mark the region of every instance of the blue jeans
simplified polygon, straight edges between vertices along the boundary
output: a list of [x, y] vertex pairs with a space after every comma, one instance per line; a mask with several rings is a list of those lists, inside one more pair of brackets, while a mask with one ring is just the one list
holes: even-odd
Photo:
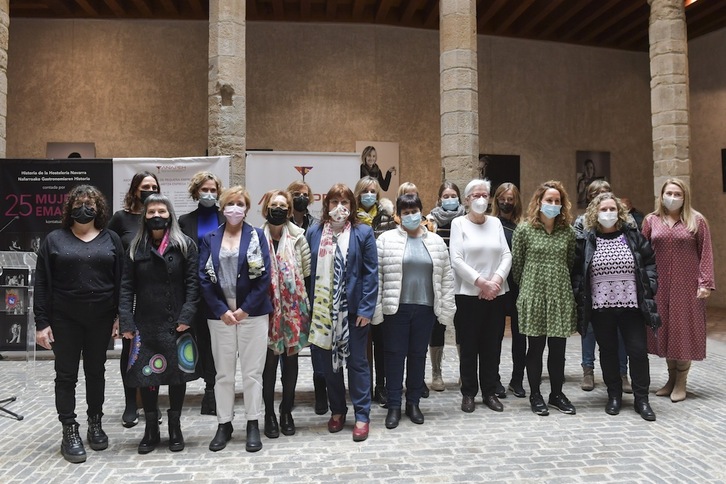
[[[355, 326], [356, 315], [349, 313], [349, 346], [350, 354], [347, 359], [347, 367], [350, 398], [354, 408], [356, 421], [369, 422], [369, 416], [371, 404], [371, 392], [370, 371], [366, 354], [367, 343], [370, 325], [361, 327]], [[330, 408], [333, 415], [346, 414], [347, 410], [345, 391], [344, 377], [342, 369], [338, 371], [333, 371], [332, 360], [332, 352], [313, 345], [311, 348], [314, 365], [323, 370], [325, 377]]]
[[[586, 334], [581, 336], [582, 348], [582, 366], [589, 368], [594, 369], [596, 338], [594, 333], [592, 324], [590, 324]], [[628, 371], [627, 362], [628, 364], [628, 357], [622, 335], [620, 330], [618, 330], [618, 345], [619, 367], [621, 375], [627, 375]]]
[[406, 403], [412, 405], [418, 405], [423, 391], [427, 349], [433, 326], [436, 319], [432, 306], [428, 306], [412, 304], [400, 304], [396, 314], [385, 316], [382, 326], [384, 339], [385, 371], [389, 408], [401, 408], [404, 367], [406, 365]]

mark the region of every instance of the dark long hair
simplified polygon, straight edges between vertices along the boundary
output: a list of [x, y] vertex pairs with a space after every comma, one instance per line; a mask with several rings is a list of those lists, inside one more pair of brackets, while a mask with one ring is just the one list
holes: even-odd
[[158, 193], [161, 193], [161, 187], [155, 174], [147, 171], [139, 172], [134, 175], [131, 181], [129, 190], [125, 196], [124, 201], [124, 209], [132, 212], [136, 209], [140, 210], [142, 207], [142, 203], [136, 197], [136, 193], [144, 178], [151, 177], [156, 181], [158, 188]]
[[97, 187], [90, 185], [79, 185], [71, 189], [64, 204], [61, 224], [63, 228], [69, 229], [73, 225], [74, 221], [71, 216], [74, 203], [80, 198], [87, 198], [95, 203], [96, 207], [96, 217], [94, 220], [94, 227], [100, 230], [106, 226], [109, 216], [109, 211], [105, 196]]

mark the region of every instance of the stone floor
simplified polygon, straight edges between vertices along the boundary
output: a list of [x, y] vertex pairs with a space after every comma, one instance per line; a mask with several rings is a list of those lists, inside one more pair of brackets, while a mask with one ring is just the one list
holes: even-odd
[[[657, 422], [645, 422], [632, 409], [632, 396], [626, 395], [620, 416], [604, 414], [606, 391], [598, 374], [596, 390], [587, 393], [580, 390], [579, 337], [572, 337], [568, 342], [565, 392], [578, 409], [575, 417], [554, 412], [549, 417], [538, 417], [529, 410], [528, 399], [519, 399], [510, 394], [504, 401], [505, 412], [495, 414], [479, 402], [474, 413], [465, 415], [459, 408], [461, 398], [456, 385], [458, 371], [455, 347], [446, 347], [444, 369], [447, 389], [421, 402], [427, 423], [415, 426], [404, 417], [398, 429], [388, 430], [383, 425], [386, 409], [373, 408], [370, 438], [361, 444], [352, 442], [350, 421], [342, 433], [328, 434], [326, 427], [327, 416], [316, 416], [312, 409], [312, 386], [309, 357], [302, 360], [294, 415], [298, 431], [295, 436], [271, 440], [263, 436], [263, 449], [254, 455], [244, 451], [244, 417], [241, 399], [238, 395], [236, 429], [228, 448], [215, 454], [207, 449], [216, 428], [216, 417], [198, 415], [202, 389], [200, 382], [190, 383], [182, 423], [187, 445], [184, 451], [172, 454], [165, 446], [166, 428], [162, 426], [162, 446], [149, 455], [139, 456], [135, 450], [143, 432], [143, 424], [127, 430], [120, 425], [123, 398], [116, 358], [107, 363], [107, 385], [104, 427], [110, 438], [110, 448], [98, 453], [89, 449], [86, 464], [69, 464], [59, 455], [60, 431], [53, 405], [53, 361], [0, 361], [0, 398], [15, 394], [19, 398], [7, 407], [24, 415], [22, 422], [0, 415], [0, 483], [90, 483], [193, 482], [197, 483], [272, 482], [555, 482], [635, 482], [680, 483], [726, 482], [726, 398], [726, 311], [710, 312], [708, 359], [694, 364], [690, 375], [687, 401], [675, 404], [666, 398], [652, 396], [651, 403], [657, 415]], [[667, 377], [663, 360], [651, 358], [652, 388], [659, 388]], [[505, 381], [511, 371], [510, 340], [504, 342], [501, 372]], [[79, 384], [79, 413], [84, 413], [82, 380]], [[85, 421], [80, 428], [85, 436]]]

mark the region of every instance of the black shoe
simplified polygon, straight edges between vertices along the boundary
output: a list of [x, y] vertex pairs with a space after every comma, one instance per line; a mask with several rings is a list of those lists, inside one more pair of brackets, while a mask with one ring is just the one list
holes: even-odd
[[87, 439], [91, 448], [96, 451], [105, 450], [108, 446], [108, 435], [103, 431], [101, 423], [101, 414], [88, 417], [88, 422]]
[[502, 412], [504, 408], [502, 404], [498, 399], [496, 395], [483, 396], [483, 403], [492, 410], [498, 412]]
[[313, 378], [315, 399], [315, 403], [314, 410], [317, 415], [325, 415], [328, 411], [328, 403], [326, 385], [326, 381], [324, 377], [318, 377], [314, 376]]
[[180, 419], [181, 412], [177, 411], [168, 410], [168, 421], [169, 443], [169, 447], [170, 451], [175, 452], [181, 451], [185, 448], [185, 444], [182, 432], [181, 430]]
[[542, 396], [540, 393], [532, 393], [530, 396], [530, 400], [531, 410], [536, 414], [541, 416], [545, 416], [549, 415], [549, 411], [547, 405], [546, 405]]
[[621, 402], [622, 402], [621, 398], [613, 397], [609, 397], [607, 403], [605, 407], [605, 412], [610, 415], [619, 415], [621, 407]]
[[228, 442], [231, 438], [233, 431], [233, 427], [231, 422], [226, 422], [228, 423], [218, 424], [218, 428], [216, 433], [209, 446], [210, 451], [216, 452], [221, 450], [225, 448]]
[[474, 397], [472, 396], [467, 396], [465, 395], [462, 397], [461, 410], [466, 413], [470, 413], [474, 412], [475, 408], [475, 404]]
[[122, 423], [123, 427], [127, 428], [131, 428], [137, 425], [139, 420], [139, 416], [138, 411], [134, 403], [134, 406], [127, 405], [123, 413], [122, 418]]
[[526, 393], [525, 389], [524, 389], [521, 381], [517, 382], [513, 381], [510, 381], [508, 388], [513, 394], [515, 397], [522, 398], [526, 397]]
[[216, 415], [216, 401], [214, 391], [213, 389], [205, 389], [204, 395], [201, 404], [201, 408], [200, 415]]
[[501, 383], [502, 382], [498, 382], [497, 385], [495, 392], [496, 397], [502, 399], [507, 397], [506, 390]]
[[376, 386], [375, 388], [373, 401], [378, 402], [379, 406], [383, 408], [387, 408], [388, 403], [387, 396], [387, 391], [385, 386]]
[[554, 396], [550, 395], [548, 402], [550, 406], [553, 406], [563, 413], [571, 415], [576, 415], [576, 409], [563, 393]]
[[246, 437], [246, 452], [256, 452], [262, 449], [262, 444], [259, 431], [258, 424], [258, 420], [247, 420]]
[[634, 405], [635, 410], [644, 420], [649, 421], [656, 421], [656, 416], [654, 412], [650, 406], [648, 401], [636, 401]]
[[277, 419], [275, 413], [271, 414], [266, 414], [265, 417], [264, 429], [264, 433], [268, 438], [275, 439], [279, 437], [280, 433]]
[[399, 423], [401, 416], [401, 407], [389, 407], [387, 415], [385, 421], [385, 427], [388, 429], [393, 429], [397, 427]]
[[152, 452], [160, 442], [160, 432], [157, 412], [145, 412], [145, 419], [146, 425], [144, 435], [138, 446], [138, 454], [146, 454]]
[[420, 410], [419, 405], [409, 404], [407, 402], [405, 409], [405, 413], [410, 419], [414, 424], [424, 424], [424, 416]]
[[430, 390], [426, 384], [424, 381], [421, 398], [429, 398], [430, 394]]
[[280, 430], [283, 435], [290, 436], [294, 435], [296, 431], [295, 424], [292, 416], [290, 412], [286, 413], [281, 413], [280, 418]]
[[72, 463], [80, 463], [85, 462], [87, 457], [82, 440], [78, 432], [79, 424], [74, 422], [70, 424], [63, 424], [63, 431], [61, 447], [60, 451], [65, 460]]

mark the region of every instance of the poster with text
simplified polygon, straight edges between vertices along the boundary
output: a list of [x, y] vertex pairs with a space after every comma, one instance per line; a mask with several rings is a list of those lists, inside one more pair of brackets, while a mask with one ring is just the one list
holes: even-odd
[[[369, 141], [356, 141], [356, 152], [362, 157], [359, 159], [360, 169], [359, 178], [368, 175], [372, 176], [378, 180], [382, 190], [381, 196], [389, 199], [395, 202], [400, 181], [399, 172], [399, 143], [395, 142]], [[415, 183], [415, 180], [404, 180]], [[361, 156], [366, 153], [365, 159]]]
[[587, 188], [594, 180], [602, 180], [609, 181], [610, 173], [610, 152], [592, 151], [576, 151], [576, 158], [577, 196], [577, 209], [585, 209], [587, 206]]

